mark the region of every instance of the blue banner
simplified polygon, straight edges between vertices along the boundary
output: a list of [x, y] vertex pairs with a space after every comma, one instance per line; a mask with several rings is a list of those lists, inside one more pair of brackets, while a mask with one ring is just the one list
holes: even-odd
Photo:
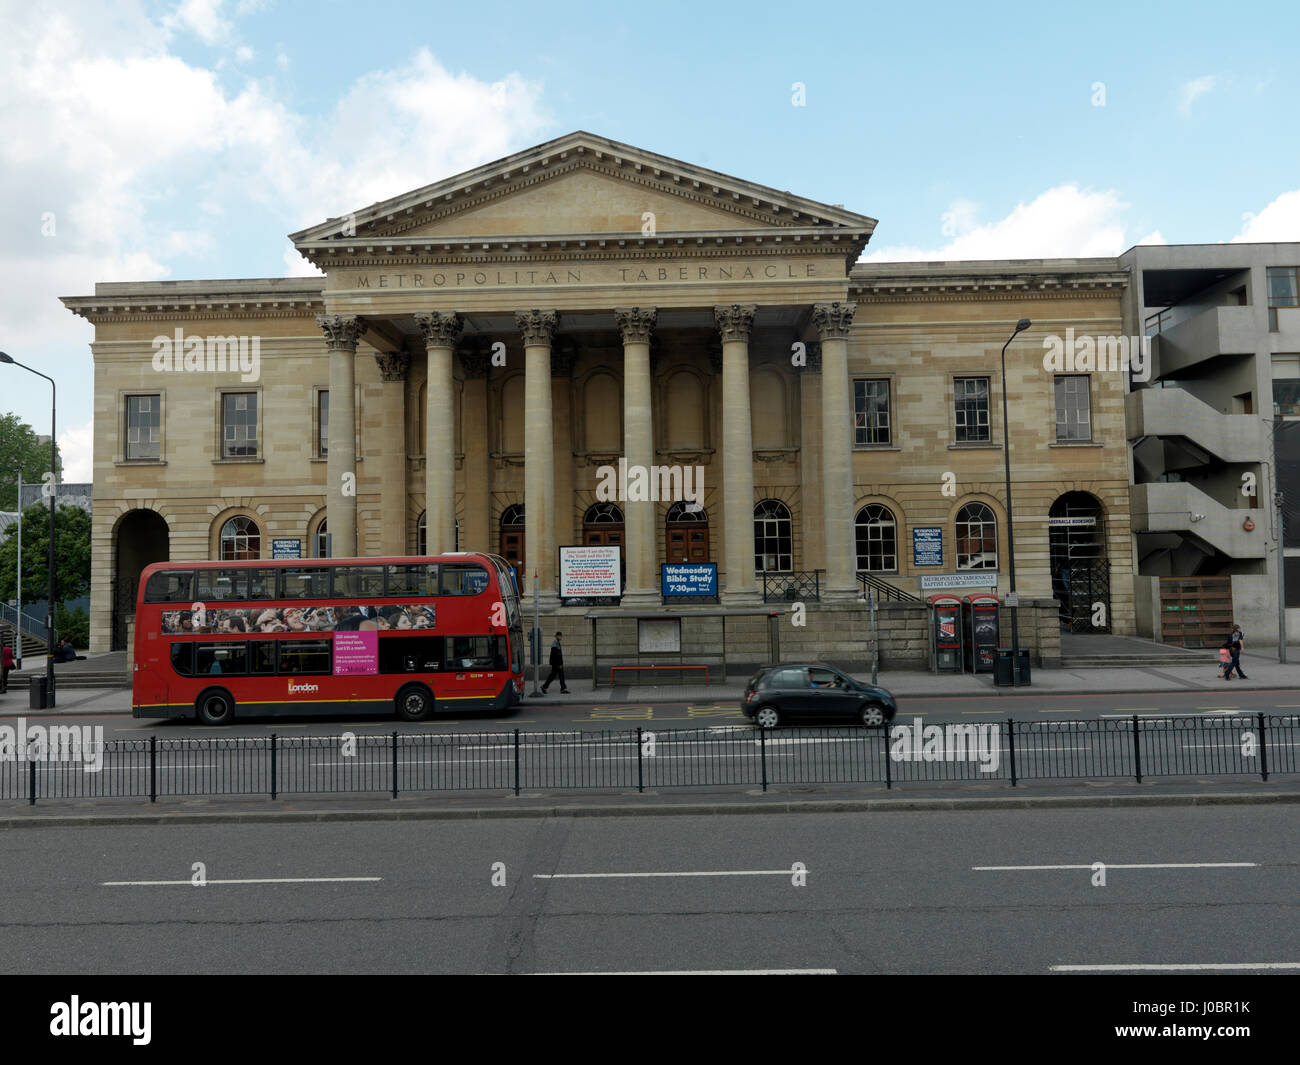
[[661, 595], [666, 596], [687, 596], [716, 597], [718, 593], [717, 586], [717, 565], [713, 563], [683, 563], [661, 565]]
[[272, 542], [272, 559], [281, 559], [298, 558], [302, 557], [302, 540], [295, 538], [274, 538]]

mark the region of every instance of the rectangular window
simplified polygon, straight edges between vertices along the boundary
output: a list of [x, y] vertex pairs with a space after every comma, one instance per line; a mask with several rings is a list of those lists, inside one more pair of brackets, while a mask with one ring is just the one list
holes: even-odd
[[318, 429], [317, 453], [319, 457], [327, 457], [328, 453], [329, 398], [329, 390], [320, 390], [317, 394], [318, 415], [317, 419]]
[[161, 395], [126, 396], [125, 427], [126, 437], [125, 460], [160, 460]]
[[991, 440], [989, 412], [989, 377], [956, 377], [954, 381], [954, 410], [955, 440], [959, 443], [986, 442]]
[[384, 597], [384, 566], [350, 566], [333, 568], [333, 595], [340, 597], [357, 598], [361, 597], [368, 598]]
[[329, 568], [322, 566], [316, 567], [289, 567], [279, 570], [280, 589], [278, 598], [287, 599], [310, 598], [329, 598]]
[[891, 444], [890, 383], [888, 379], [854, 380], [854, 420], [856, 445]]
[[446, 596], [463, 595], [476, 595], [485, 590], [489, 582], [489, 574], [483, 566], [472, 564], [446, 564], [441, 567], [441, 594]]
[[276, 673], [276, 641], [262, 640], [250, 643], [250, 672], [258, 675], [272, 674]]
[[506, 669], [504, 640], [499, 641], [496, 636], [450, 636], [445, 638], [446, 650], [445, 670], [482, 669]]
[[1279, 331], [1278, 309], [1300, 307], [1300, 267], [1269, 267], [1266, 272], [1267, 278], [1269, 331]]
[[195, 644], [195, 675], [243, 675], [248, 673], [248, 662], [247, 647], [245, 643], [226, 642], [214, 644]]
[[239, 457], [256, 457], [258, 453], [257, 393], [228, 393], [222, 395], [222, 456], [226, 458]]
[[395, 636], [379, 640], [379, 672], [383, 674], [437, 672], [442, 669], [443, 637], [436, 636]]
[[420, 565], [391, 565], [387, 567], [387, 596], [399, 596], [429, 597], [438, 594], [438, 574], [437, 565], [422, 564]]
[[236, 569], [205, 569], [198, 571], [195, 589], [195, 600], [201, 602], [244, 600], [248, 598], [248, 577], [249, 571]]
[[305, 674], [329, 674], [331, 670], [331, 645], [329, 641], [307, 640], [279, 641], [279, 673], [292, 675]]
[[192, 592], [194, 576], [192, 571], [167, 571], [154, 573], [147, 582], [145, 596], [145, 603], [160, 603], [181, 602], [189, 604], [193, 602]]
[[1056, 436], [1057, 442], [1088, 441], [1092, 440], [1090, 413], [1090, 379], [1088, 375], [1056, 375], [1055, 380]]

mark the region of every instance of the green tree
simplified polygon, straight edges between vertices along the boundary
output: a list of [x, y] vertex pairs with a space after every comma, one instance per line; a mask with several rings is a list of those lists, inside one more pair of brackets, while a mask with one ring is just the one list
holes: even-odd
[[[55, 605], [88, 594], [90, 587], [90, 558], [91, 515], [77, 507], [62, 505], [55, 511]], [[27, 507], [23, 513], [23, 601], [45, 600], [48, 592], [47, 558], [49, 521], [48, 502]], [[16, 599], [17, 523], [13, 523], [5, 529], [5, 537], [0, 546], [0, 602]]]
[[[14, 413], [0, 415], [0, 510], [12, 512], [18, 510], [17, 479], [21, 471], [23, 483], [42, 483], [46, 474], [50, 469], [50, 449], [48, 441], [40, 442], [35, 431]], [[56, 458], [61, 469], [62, 462], [56, 446]]]

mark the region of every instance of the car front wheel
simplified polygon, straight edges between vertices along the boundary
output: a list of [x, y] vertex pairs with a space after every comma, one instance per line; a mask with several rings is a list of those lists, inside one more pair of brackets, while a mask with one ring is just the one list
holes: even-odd
[[770, 706], [763, 706], [758, 709], [755, 715], [755, 720], [759, 727], [763, 729], [774, 729], [780, 724], [780, 714], [776, 707]]
[[861, 708], [860, 719], [864, 727], [873, 728], [881, 727], [885, 722], [885, 710], [880, 706], [869, 702]]

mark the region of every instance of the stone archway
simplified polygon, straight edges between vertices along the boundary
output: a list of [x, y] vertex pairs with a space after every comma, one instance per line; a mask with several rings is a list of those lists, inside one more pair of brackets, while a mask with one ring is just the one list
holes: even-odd
[[1071, 491], [1059, 496], [1049, 510], [1049, 554], [1053, 594], [1060, 605], [1061, 630], [1076, 633], [1108, 633], [1112, 631], [1108, 559], [1104, 508], [1094, 495], [1083, 491]]
[[127, 650], [127, 619], [134, 615], [140, 573], [150, 563], [169, 560], [169, 531], [166, 521], [154, 510], [138, 509], [126, 513], [118, 523], [114, 535], [114, 564], [112, 585], [111, 650]]

